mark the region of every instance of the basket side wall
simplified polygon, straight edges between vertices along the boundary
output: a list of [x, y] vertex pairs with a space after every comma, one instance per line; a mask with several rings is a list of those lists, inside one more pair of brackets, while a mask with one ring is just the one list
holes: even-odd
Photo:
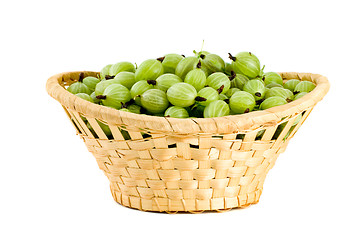
[[179, 135], [164, 133], [154, 133], [147, 131], [131, 131], [124, 125], [120, 126], [108, 124], [98, 119], [91, 118], [73, 110], [63, 107], [79, 135], [84, 141], [88, 149], [95, 157], [100, 168], [110, 180], [111, 191], [114, 199], [122, 205], [148, 211], [197, 211], [226, 209], [245, 206], [258, 202], [263, 189], [263, 183], [268, 172], [274, 165], [278, 155], [284, 151], [289, 141], [294, 135], [310, 113], [313, 107], [285, 118], [280, 122], [253, 130], [249, 130], [231, 134], [207, 134]]

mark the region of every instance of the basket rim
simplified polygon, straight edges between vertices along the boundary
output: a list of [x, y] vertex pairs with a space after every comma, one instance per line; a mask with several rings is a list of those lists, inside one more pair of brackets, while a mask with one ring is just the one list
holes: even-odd
[[56, 74], [48, 79], [46, 85], [46, 89], [49, 95], [59, 102], [65, 107], [83, 114], [88, 117], [95, 118], [114, 125], [123, 126], [134, 126], [139, 129], [148, 130], [161, 133], [190, 134], [200, 133], [211, 134], [226, 134], [255, 129], [264, 126], [269, 126], [277, 124], [283, 118], [303, 111], [313, 106], [321, 100], [329, 90], [330, 86], [327, 78], [319, 74], [290, 72], [279, 72], [283, 79], [295, 79], [311, 81], [317, 85], [314, 90], [299, 99], [286, 104], [265, 110], [255, 111], [249, 113], [237, 115], [231, 115], [222, 117], [208, 118], [188, 118], [182, 119], [166, 117], [161, 117], [142, 114], [137, 114], [129, 112], [121, 111], [108, 107], [89, 102], [67, 91], [61, 84], [65, 79], [77, 79], [80, 72], [85, 73], [85, 76], [96, 76], [100, 73], [91, 71], [77, 71], [73, 72], [67, 72]]

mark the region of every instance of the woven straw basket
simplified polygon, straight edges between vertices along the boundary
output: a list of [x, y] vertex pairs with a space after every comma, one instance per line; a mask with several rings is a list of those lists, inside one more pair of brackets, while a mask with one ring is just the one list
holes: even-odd
[[[287, 144], [318, 102], [322, 99], [329, 89], [329, 84], [326, 77], [317, 74], [303, 73], [280, 73], [284, 80], [295, 78], [314, 82], [317, 86], [313, 91], [303, 97], [288, 104], [261, 111], [256, 111], [245, 114], [214, 118], [179, 119], [136, 114], [117, 110], [88, 102], [66, 91], [65, 87], [77, 80], [80, 72], [69, 72], [53, 76], [47, 82], [47, 90], [50, 95], [61, 103], [79, 135], [84, 141], [88, 149], [95, 157], [99, 167], [109, 179], [112, 196], [121, 205], [146, 211], [175, 212], [179, 211], [198, 212], [209, 210], [221, 210], [247, 206], [258, 202], [263, 189], [263, 183], [268, 172], [273, 166], [279, 154], [285, 151]], [[110, 136], [105, 134], [98, 122], [107, 124], [112, 132]], [[84, 72], [86, 76], [97, 76], [98, 72]], [[298, 123], [298, 114], [302, 116]]]

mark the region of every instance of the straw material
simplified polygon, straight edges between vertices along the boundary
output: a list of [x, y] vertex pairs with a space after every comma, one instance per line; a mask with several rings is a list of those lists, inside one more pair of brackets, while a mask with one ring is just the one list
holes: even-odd
[[[245, 114], [213, 118], [180, 119], [142, 115], [121, 111], [88, 102], [66, 91], [64, 87], [69, 85], [78, 79], [79, 72], [69, 72], [52, 76], [47, 83], [47, 91], [54, 98], [60, 102], [79, 135], [84, 141], [88, 149], [95, 157], [100, 168], [109, 179], [111, 192], [115, 201], [125, 206], [146, 211], [177, 212], [177, 211], [198, 212], [209, 210], [221, 210], [247, 206], [258, 202], [263, 189], [263, 183], [268, 172], [274, 165], [279, 154], [284, 152], [288, 143], [308, 116], [317, 102], [321, 100], [330, 88], [326, 77], [317, 74], [303, 73], [280, 73], [284, 80], [292, 78], [311, 81], [317, 85], [315, 89], [301, 98], [288, 104], [261, 111], [257, 111]], [[86, 76], [98, 76], [97, 72], [84, 72]], [[105, 128], [103, 124], [108, 125], [111, 135]], [[302, 115], [298, 123], [298, 115]]]

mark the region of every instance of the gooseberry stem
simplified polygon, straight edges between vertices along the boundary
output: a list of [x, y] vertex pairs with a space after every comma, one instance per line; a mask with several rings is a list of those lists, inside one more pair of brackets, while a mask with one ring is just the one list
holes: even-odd
[[96, 98], [99, 99], [106, 99], [106, 95], [97, 95]]
[[203, 50], [204, 44], [204, 40], [203, 38], [201, 49], [201, 53]]
[[82, 71], [79, 75], [79, 79], [78, 82], [83, 82], [84, 77], [84, 73]]
[[231, 81], [236, 77], [236, 73], [233, 71], [231, 71], [231, 76], [229, 76], [229, 78]]
[[236, 57], [234, 57], [231, 53], [227, 53], [229, 54], [229, 59], [233, 61], [236, 61]]
[[195, 101], [206, 101], [207, 99], [203, 97], [197, 96], [195, 99]]
[[221, 87], [217, 89], [218, 94], [221, 94], [224, 88], [224, 85], [221, 86]]
[[165, 58], [165, 56], [163, 57], [158, 58], [156, 59], [162, 63]]
[[155, 86], [157, 82], [155, 81], [157, 80], [147, 80], [147, 83], [151, 85], [154, 85]]

